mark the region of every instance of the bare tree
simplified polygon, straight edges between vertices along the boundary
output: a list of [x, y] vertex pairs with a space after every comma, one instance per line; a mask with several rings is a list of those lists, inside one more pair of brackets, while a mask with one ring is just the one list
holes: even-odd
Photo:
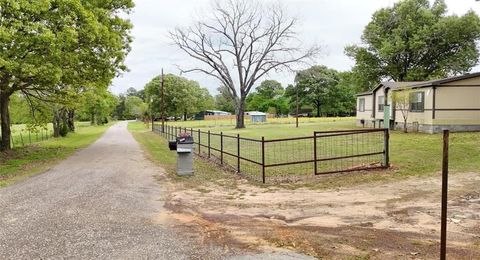
[[319, 53], [319, 48], [315, 46], [308, 49], [302, 49], [295, 30], [296, 19], [287, 17], [283, 9], [279, 6], [266, 6], [247, 0], [220, 0], [213, 3], [212, 18], [205, 21], [199, 21], [186, 28], [177, 28], [169, 34], [171, 38], [177, 46], [193, 58], [201, 62], [203, 66], [182, 70], [182, 72], [201, 72], [216, 78], [226, 87], [234, 99], [236, 116], [236, 128], [244, 128], [244, 114], [246, 97], [256, 82], [271, 71], [291, 70], [293, 65], [305, 61]]

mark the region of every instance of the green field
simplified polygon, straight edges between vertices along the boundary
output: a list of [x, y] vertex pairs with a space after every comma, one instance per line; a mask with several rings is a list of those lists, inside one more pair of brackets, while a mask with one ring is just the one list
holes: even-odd
[[[100, 126], [92, 126], [88, 123], [76, 123], [76, 133], [69, 133], [67, 137], [63, 138], [52, 138], [41, 140], [31, 145], [23, 147], [17, 147], [10, 151], [0, 153], [0, 187], [22, 179], [28, 176], [38, 173], [52, 165], [74, 153], [78, 149], [85, 147], [92, 143], [100, 137], [111, 124]], [[23, 129], [23, 125], [14, 126], [15, 130]]]
[[[438, 173], [441, 169], [442, 147], [442, 135], [438, 134], [408, 133], [406, 134], [400, 131], [392, 131], [390, 139], [390, 162], [392, 166], [389, 170], [375, 171], [370, 174], [348, 174], [353, 181], [360, 179], [381, 179], [402, 178], [410, 176], [427, 176]], [[197, 129], [230, 135], [239, 134], [243, 137], [272, 139], [305, 136], [311, 136], [313, 131], [355, 129], [354, 118], [323, 118], [319, 119], [309, 118], [301, 118], [300, 128], [295, 128], [294, 119], [275, 119], [263, 124], [248, 124], [246, 129], [235, 130], [232, 120], [218, 121], [202, 121], [166, 122], [170, 126], [178, 126]], [[480, 132], [474, 133], [452, 133], [450, 141], [450, 169], [452, 173], [459, 172], [479, 172], [480, 166]], [[310, 156], [312, 149], [310, 144], [300, 141], [293, 145], [277, 148], [267, 148], [267, 159], [282, 156], [289, 159]], [[302, 175], [311, 173], [310, 168], [299, 166], [281, 167], [267, 174], [274, 175], [280, 172], [287, 175], [293, 175], [298, 174]], [[258, 158], [259, 148], [253, 144], [245, 144], [246, 149], [241, 149], [242, 156], [249, 158], [249, 156]], [[223, 140], [225, 150], [235, 153], [236, 140], [227, 141]], [[254, 171], [247, 166], [247, 170], [258, 176], [259, 172], [258, 167]], [[235, 159], [225, 156], [225, 160], [235, 165]], [[211, 145], [218, 145], [218, 138], [212, 137]], [[268, 154], [268, 151], [277, 150], [276, 155]], [[206, 140], [205, 134], [201, 134], [201, 139]], [[335, 142], [329, 146], [335, 148]], [[194, 131], [194, 137], [199, 136]]]

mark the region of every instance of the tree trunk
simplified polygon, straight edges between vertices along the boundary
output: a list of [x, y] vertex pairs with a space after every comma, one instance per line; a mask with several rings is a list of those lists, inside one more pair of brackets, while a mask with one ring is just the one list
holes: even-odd
[[317, 112], [317, 116], [315, 117], [320, 117], [320, 107], [321, 105], [320, 104], [316, 104]]
[[408, 132], [407, 123], [407, 119], [404, 119], [404, 133], [407, 133]]
[[91, 125], [95, 125], [95, 112], [91, 112]]
[[184, 121], [187, 121], [187, 112], [184, 112], [183, 118], [184, 116]]
[[53, 126], [53, 136], [57, 138], [58, 137], [60, 137], [60, 120], [59, 111], [56, 109], [54, 109], [53, 114], [52, 124]]
[[67, 117], [68, 115], [67, 119], [67, 123], [69, 131], [74, 132], [75, 132], [74, 118], [75, 114], [75, 110], [73, 109], [69, 110], [67, 110]]
[[1, 135], [0, 150], [2, 151], [11, 149], [10, 138], [11, 140], [11, 134], [9, 108], [9, 103], [10, 99], [9, 95], [1, 95], [0, 98], [0, 111], [1, 131]]
[[245, 101], [244, 99], [240, 99], [237, 104], [236, 109], [236, 127], [234, 128], [238, 129], [245, 128], [244, 116], [245, 112]]

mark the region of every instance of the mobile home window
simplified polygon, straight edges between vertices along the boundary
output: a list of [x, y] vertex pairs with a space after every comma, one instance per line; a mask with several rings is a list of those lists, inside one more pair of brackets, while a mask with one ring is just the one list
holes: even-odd
[[383, 112], [384, 110], [384, 96], [379, 96], [378, 99], [378, 110], [379, 112]]
[[358, 107], [359, 112], [364, 112], [365, 110], [365, 98], [359, 98], [359, 109]]
[[410, 94], [410, 111], [413, 112], [424, 112], [425, 94], [423, 91], [418, 91], [420, 92], [414, 92]]

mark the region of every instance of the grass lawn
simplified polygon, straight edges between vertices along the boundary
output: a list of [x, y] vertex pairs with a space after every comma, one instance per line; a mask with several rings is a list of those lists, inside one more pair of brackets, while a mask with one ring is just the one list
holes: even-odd
[[[428, 176], [439, 173], [441, 169], [442, 147], [442, 134], [404, 133], [397, 131], [391, 131], [390, 148], [390, 162], [393, 166], [390, 170], [378, 171], [367, 174], [345, 174], [322, 178], [320, 182], [311, 185], [329, 186], [329, 182], [336, 183], [339, 179], [343, 183], [356, 183], [365, 181], [391, 179], [404, 178], [410, 176]], [[295, 128], [294, 119], [269, 119], [269, 123], [261, 124], [248, 124], [246, 129], [235, 130], [232, 120], [216, 121], [202, 121], [170, 122], [166, 124], [171, 125], [204, 130], [209, 130], [213, 133], [221, 133], [232, 135], [239, 134], [243, 137], [258, 138], [264, 137], [269, 139], [304, 136], [311, 136], [313, 131], [351, 129], [355, 128], [354, 118], [301, 118], [300, 128]], [[451, 133], [450, 146], [450, 172], [480, 172], [480, 132], [474, 133]], [[311, 153], [309, 146], [299, 142], [297, 146], [284, 156], [294, 157], [306, 150], [306, 153]], [[301, 172], [294, 167], [284, 171]], [[258, 153], [257, 149], [251, 148], [248, 153]], [[224, 144], [227, 148], [236, 144], [232, 141], [232, 144]], [[212, 137], [212, 143], [216, 142]], [[204, 135], [201, 140], [205, 140]]]
[[[92, 126], [88, 123], [76, 123], [76, 133], [69, 133], [67, 137], [63, 138], [51, 138], [37, 143], [30, 146], [21, 147], [17, 147], [11, 151], [0, 153], [0, 187], [10, 184], [32, 175], [39, 173], [74, 153], [77, 149], [84, 148], [98, 139], [112, 123], [104, 126]], [[22, 126], [16, 126], [17, 129]]]
[[[203, 160], [195, 159], [194, 165], [195, 175], [187, 177], [180, 177], [176, 175], [176, 151], [170, 151], [168, 147], [168, 142], [164, 138], [157, 134], [152, 132], [150, 127], [141, 122], [130, 122], [128, 125], [128, 129], [144, 149], [151, 160], [160, 164], [166, 171], [168, 175], [167, 176], [178, 184], [182, 184], [185, 188], [195, 188], [202, 184], [215, 183], [224, 186], [234, 186], [236, 182], [227, 180], [236, 178], [235, 175], [227, 173], [218, 167], [212, 167], [211, 164]], [[199, 188], [200, 192], [208, 192], [202, 188]]]

